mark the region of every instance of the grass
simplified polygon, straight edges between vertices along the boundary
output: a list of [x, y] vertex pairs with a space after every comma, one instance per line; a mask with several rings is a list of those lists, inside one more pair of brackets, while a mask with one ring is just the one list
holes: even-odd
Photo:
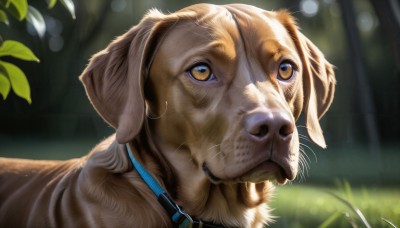
[[[273, 200], [270, 204], [274, 209], [273, 214], [277, 216], [276, 223], [272, 224], [272, 227], [288, 227], [292, 228], [309, 227], [368, 227], [368, 223], [372, 227], [395, 227], [400, 225], [400, 192], [398, 188], [355, 188], [351, 189], [347, 183], [339, 187], [331, 187], [333, 188], [324, 187], [301, 185], [291, 185], [278, 187]], [[358, 209], [362, 216], [356, 214], [354, 209]], [[367, 221], [366, 223], [360, 219], [363, 215]], [[355, 208], [351, 208], [350, 204]]]

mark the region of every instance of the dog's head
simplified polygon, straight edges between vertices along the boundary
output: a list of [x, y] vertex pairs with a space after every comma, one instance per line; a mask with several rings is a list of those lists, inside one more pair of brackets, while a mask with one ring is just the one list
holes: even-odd
[[219, 6], [203, 4], [189, 7], [167, 16], [156, 11], [149, 12], [139, 24], [114, 41], [104, 50], [95, 55], [81, 77], [91, 102], [102, 117], [117, 130], [117, 142], [125, 143], [135, 138], [145, 126], [159, 149], [169, 151], [165, 156], [171, 159], [183, 157], [213, 182], [256, 182], [273, 179], [281, 183], [294, 179], [298, 171], [299, 148], [299, 136], [295, 123], [303, 111], [306, 121], [306, 127], [310, 139], [321, 147], [326, 147], [319, 121], [332, 102], [335, 83], [333, 70], [320, 51], [298, 30], [292, 17], [285, 11], [271, 12], [247, 5], [233, 5]]

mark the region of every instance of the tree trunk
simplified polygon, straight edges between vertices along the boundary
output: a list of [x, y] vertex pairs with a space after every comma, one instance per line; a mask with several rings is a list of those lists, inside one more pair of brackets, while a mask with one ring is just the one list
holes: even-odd
[[398, 0], [370, 0], [371, 3], [379, 19], [381, 25], [384, 31], [387, 36], [385, 36], [390, 45], [390, 49], [393, 55], [395, 64], [399, 70], [400, 68], [400, 6]]
[[375, 106], [374, 105], [366, 71], [363, 50], [362, 50], [360, 37], [356, 23], [357, 18], [356, 17], [354, 7], [351, 0], [339, 0], [338, 2], [340, 6], [342, 14], [343, 22], [345, 29], [348, 48], [354, 71], [355, 79], [357, 85], [356, 87], [358, 96], [357, 96], [359, 107], [358, 107], [361, 112], [366, 132], [366, 136], [371, 154], [375, 160], [376, 158], [379, 165], [380, 161], [380, 141], [377, 127]]

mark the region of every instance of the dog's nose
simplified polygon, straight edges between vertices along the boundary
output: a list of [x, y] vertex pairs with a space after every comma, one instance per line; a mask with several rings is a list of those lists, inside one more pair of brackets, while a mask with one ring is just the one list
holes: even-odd
[[255, 111], [247, 116], [245, 123], [245, 128], [247, 132], [253, 140], [260, 141], [264, 141], [271, 137], [276, 137], [276, 139], [285, 139], [289, 137], [293, 133], [294, 129], [294, 124], [288, 115], [282, 112], [259, 111]]

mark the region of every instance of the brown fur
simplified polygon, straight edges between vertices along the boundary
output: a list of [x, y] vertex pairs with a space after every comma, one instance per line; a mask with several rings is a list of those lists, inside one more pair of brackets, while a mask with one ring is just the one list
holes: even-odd
[[[332, 102], [335, 83], [333, 70], [320, 51], [299, 31], [292, 17], [285, 11], [271, 12], [245, 5], [232, 5], [220, 6], [200, 4], [166, 15], [154, 10], [149, 12], [140, 23], [111, 43], [107, 48], [93, 56], [80, 78], [96, 111], [116, 130], [116, 134], [100, 143], [85, 157], [62, 162], [0, 158], [0, 227], [169, 227], [173, 225], [155, 197], [130, 164], [124, 144], [128, 144], [135, 156], [168, 192], [173, 199], [191, 215], [199, 219], [229, 226], [248, 227], [260, 227], [272, 220], [266, 203], [270, 197], [276, 180], [281, 183], [294, 179], [298, 171], [299, 149], [299, 139], [295, 123], [304, 109], [307, 130], [311, 140], [321, 147], [326, 147], [319, 121]], [[268, 114], [281, 119], [287, 125], [279, 128], [280, 136], [264, 139], [251, 132], [249, 125]], [[213, 71], [217, 79], [209, 82], [199, 82], [188, 76], [187, 69], [199, 62], [207, 63]], [[282, 81], [276, 77], [279, 64], [288, 59], [296, 65], [296, 74], [288, 81]], [[289, 128], [288, 134], [282, 135], [281, 130]]]

